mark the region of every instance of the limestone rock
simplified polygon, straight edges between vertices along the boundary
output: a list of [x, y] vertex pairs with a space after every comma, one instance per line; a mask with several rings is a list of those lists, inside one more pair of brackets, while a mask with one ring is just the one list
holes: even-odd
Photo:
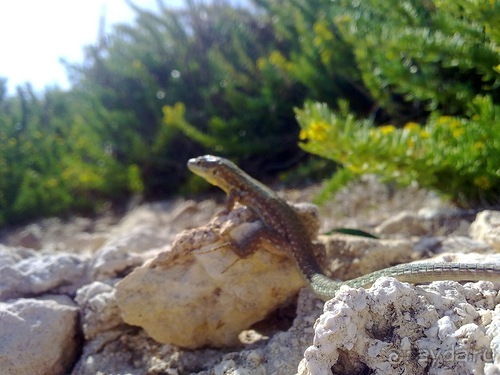
[[380, 234], [402, 237], [432, 235], [448, 235], [452, 234], [456, 236], [466, 235], [470, 224], [474, 218], [474, 213], [470, 211], [455, 208], [435, 207], [425, 207], [417, 211], [402, 211], [390, 217], [377, 226], [374, 231]]
[[75, 299], [81, 310], [81, 324], [84, 336], [86, 340], [91, 340], [101, 333], [117, 327], [123, 323], [118, 307], [115, 300], [115, 294], [116, 290], [113, 286], [97, 281], [80, 288], [77, 292]]
[[409, 236], [417, 236], [421, 235], [428, 234], [428, 230], [424, 226], [416, 213], [407, 211], [403, 211], [384, 221], [375, 229], [376, 233], [385, 234], [395, 234]]
[[316, 298], [310, 290], [302, 289], [299, 296], [296, 316], [291, 327], [286, 327], [280, 330], [272, 325], [278, 317], [272, 317], [259, 326], [264, 331], [271, 330], [269, 337], [263, 336], [251, 344], [235, 347], [231, 351], [206, 348], [194, 350], [184, 350], [172, 345], [157, 343], [142, 330], [124, 326], [101, 333], [85, 344], [84, 351], [71, 375], [120, 374], [142, 375], [146, 373], [151, 374], [192, 374], [203, 375], [226, 374], [260, 374], [289, 375], [295, 373], [298, 362], [302, 359], [304, 351], [311, 343], [314, 333], [312, 326], [322, 310], [323, 302]]
[[416, 250], [413, 243], [410, 239], [389, 239], [381, 240], [362, 237], [339, 234], [335, 234], [330, 236], [320, 236], [319, 239], [325, 246], [326, 250], [326, 257], [328, 261], [326, 268], [330, 276], [336, 279], [347, 280], [384, 268], [397, 264], [406, 263], [421, 258], [421, 252]]
[[48, 296], [43, 298], [11, 300], [7, 302], [0, 302], [0, 368], [2, 374], [29, 375], [63, 375], [68, 374], [79, 348], [79, 343], [77, 339], [77, 333], [78, 311], [71, 299], [65, 296]]
[[481, 212], [477, 215], [476, 220], [471, 224], [469, 232], [470, 236], [474, 239], [485, 242], [491, 246], [497, 251], [500, 251], [500, 211], [494, 211], [486, 210]]
[[80, 256], [62, 253], [56, 254], [41, 254], [34, 252], [24, 252], [24, 255], [20, 255], [15, 248], [4, 248], [0, 254], [0, 300], [17, 297], [38, 295], [49, 292], [56, 293], [72, 294], [85, 282], [86, 274], [86, 260]]
[[93, 280], [107, 280], [122, 276], [130, 271], [134, 268], [139, 266], [154, 255], [149, 252], [153, 249], [168, 243], [162, 234], [158, 229], [148, 225], [140, 225], [125, 233], [121, 232], [116, 234], [101, 248], [96, 253], [93, 257], [90, 268], [91, 276]]
[[136, 269], [117, 285], [117, 302], [126, 323], [143, 327], [149, 335], [159, 342], [172, 343], [189, 349], [204, 346], [228, 346], [238, 342], [238, 334], [252, 324], [264, 318], [298, 292], [305, 284], [294, 262], [285, 256], [261, 249], [245, 259], [241, 259], [227, 246], [229, 239], [245, 238], [262, 225], [248, 209], [242, 207], [211, 221], [206, 227], [184, 232], [178, 237], [171, 252], [160, 253], [155, 259]]
[[305, 351], [305, 359], [299, 368], [299, 375], [311, 374], [344, 373], [356, 374], [369, 372], [375, 374], [420, 374], [479, 373], [489, 366], [494, 359], [497, 366], [500, 354], [494, 344], [496, 328], [492, 328], [493, 314], [499, 310], [494, 308], [500, 301], [497, 291], [490, 282], [469, 283], [462, 285], [455, 282], [435, 282], [425, 286], [411, 286], [390, 278], [380, 278], [369, 290], [343, 287], [334, 299], [326, 303], [323, 315], [316, 321], [314, 343]]
[[[286, 375], [295, 373], [298, 364], [303, 356], [304, 351], [312, 341], [314, 332], [312, 326], [321, 312], [323, 307], [323, 302], [316, 297], [313, 292], [308, 289], [302, 289], [299, 295], [297, 306], [296, 316], [291, 327], [285, 331], [276, 333], [263, 348], [264, 360], [263, 365], [267, 374]], [[240, 365], [240, 373], [244, 373], [242, 369]]]
[[39, 250], [46, 252], [65, 252], [82, 254], [87, 253], [92, 253], [106, 241], [111, 225], [115, 224], [116, 219], [111, 216], [105, 216], [93, 219], [79, 217], [75, 217], [65, 220], [54, 218], [41, 219], [23, 228], [18, 228], [6, 232], [4, 236], [0, 235], [0, 242], [10, 246], [22, 246]]
[[313, 292], [307, 289], [302, 289], [299, 295], [296, 316], [291, 327], [285, 331], [277, 333], [267, 341], [263, 340], [254, 344], [254, 348], [226, 354], [219, 362], [212, 366], [212, 369], [200, 372], [196, 375], [229, 374], [257, 374], [290, 375], [296, 372], [297, 364], [303, 358], [303, 353], [313, 338], [313, 331], [311, 326], [319, 315], [322, 309], [323, 302], [314, 296]]
[[470, 253], [482, 253], [491, 252], [492, 249], [491, 246], [484, 242], [472, 239], [470, 237], [462, 236], [448, 236], [450, 237], [443, 238], [438, 252], [447, 253], [457, 253], [461, 254]]
[[37, 252], [31, 249], [26, 248], [22, 247], [15, 247], [7, 246], [0, 244], [0, 270], [13, 266], [17, 263], [24, 259], [36, 256]]
[[454, 207], [433, 207], [425, 206], [418, 210], [417, 216], [422, 224], [427, 230], [428, 234], [435, 235], [446, 236], [451, 234], [457, 236], [462, 236], [467, 235], [470, 224], [474, 219], [475, 215], [473, 211], [461, 209]]

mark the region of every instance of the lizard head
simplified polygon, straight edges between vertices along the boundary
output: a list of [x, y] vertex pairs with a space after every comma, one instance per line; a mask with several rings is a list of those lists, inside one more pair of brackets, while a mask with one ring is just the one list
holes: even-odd
[[210, 183], [219, 187], [227, 193], [229, 194], [235, 183], [233, 180], [236, 176], [240, 176], [242, 171], [232, 162], [224, 158], [211, 155], [206, 155], [193, 158], [188, 160], [187, 165], [190, 171], [202, 177]]

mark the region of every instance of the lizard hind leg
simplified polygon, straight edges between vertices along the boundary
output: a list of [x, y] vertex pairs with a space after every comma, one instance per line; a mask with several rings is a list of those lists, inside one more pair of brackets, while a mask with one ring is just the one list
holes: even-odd
[[275, 231], [269, 229], [259, 221], [242, 224], [235, 228], [227, 235], [231, 250], [241, 258], [246, 258], [250, 256], [260, 249], [264, 249], [276, 255], [288, 256], [288, 242], [280, 235]]
[[228, 249], [238, 256], [234, 261], [225, 267], [221, 273], [224, 273], [242, 259], [248, 258], [257, 251], [263, 249], [275, 255], [288, 257], [287, 244], [286, 240], [276, 232], [269, 229], [260, 222], [254, 222], [241, 224], [234, 228], [226, 232], [221, 233], [221, 240], [217, 242], [194, 251], [195, 254], [206, 254], [218, 251], [222, 249]]

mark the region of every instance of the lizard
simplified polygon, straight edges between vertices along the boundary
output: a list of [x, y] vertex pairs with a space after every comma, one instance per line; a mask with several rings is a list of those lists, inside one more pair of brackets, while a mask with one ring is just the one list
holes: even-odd
[[376, 271], [360, 277], [343, 282], [331, 279], [324, 274], [314, 254], [314, 245], [311, 241], [304, 223], [299, 218], [292, 207], [274, 191], [262, 183], [250, 176], [231, 161], [222, 157], [210, 155], [206, 155], [188, 160], [187, 165], [189, 170], [202, 177], [210, 183], [222, 189], [227, 195], [227, 207], [228, 211], [234, 208], [236, 201], [254, 211], [268, 231], [267, 235], [272, 237], [272, 243], [294, 259], [302, 275], [315, 294], [325, 301], [333, 298], [343, 284], [354, 288], [368, 287], [382, 276], [394, 277], [400, 281], [421, 284], [433, 281], [447, 280], [460, 281], [478, 281], [482, 280], [500, 283], [500, 264], [492, 263], [459, 263], [449, 262], [427, 263], [412, 263], [402, 264]]

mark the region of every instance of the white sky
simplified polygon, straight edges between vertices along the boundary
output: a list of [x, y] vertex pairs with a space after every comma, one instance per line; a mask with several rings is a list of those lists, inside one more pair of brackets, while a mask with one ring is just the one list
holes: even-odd
[[[57, 85], [62, 88], [68, 88], [68, 83], [65, 70], [58, 60], [62, 57], [72, 62], [82, 61], [82, 47], [93, 43], [97, 40], [100, 16], [106, 9], [106, 30], [110, 30], [112, 24], [119, 22], [131, 22], [134, 18], [134, 13], [127, 5], [124, 0], [0, 0], [0, 76], [8, 79], [9, 93], [14, 94], [16, 85], [29, 81], [33, 86], [35, 90], [42, 90], [47, 86]], [[156, 0], [132, 0], [141, 7], [154, 10], [158, 9]], [[183, 0], [164, 0], [165, 5], [179, 5]]]

